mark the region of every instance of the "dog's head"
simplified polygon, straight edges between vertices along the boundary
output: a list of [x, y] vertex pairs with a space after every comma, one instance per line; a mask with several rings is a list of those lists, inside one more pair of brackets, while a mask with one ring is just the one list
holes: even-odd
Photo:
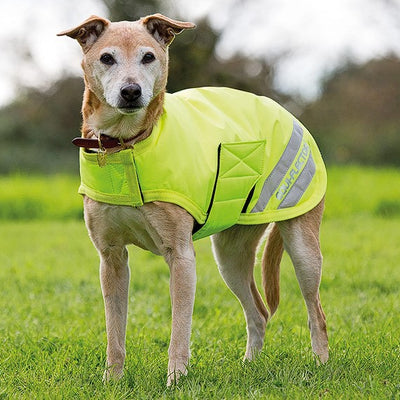
[[186, 29], [190, 29], [195, 27], [193, 23], [176, 21], [159, 14], [154, 14], [133, 22], [124, 21], [112, 23], [106, 19], [95, 16], [91, 17], [75, 28], [59, 33], [59, 36], [66, 35], [78, 41], [82, 48], [84, 55], [82, 65], [85, 75], [85, 83], [101, 102], [105, 102], [120, 113], [130, 115], [145, 109], [154, 97], [165, 89], [167, 79], [168, 59], [168, 47], [176, 35]]

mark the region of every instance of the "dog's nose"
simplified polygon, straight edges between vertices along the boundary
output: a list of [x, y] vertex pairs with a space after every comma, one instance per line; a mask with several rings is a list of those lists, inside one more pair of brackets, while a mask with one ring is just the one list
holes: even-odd
[[142, 94], [141, 87], [137, 84], [128, 84], [124, 86], [123, 86], [120, 91], [121, 96], [125, 101], [129, 102], [133, 102], [138, 99], [141, 95]]

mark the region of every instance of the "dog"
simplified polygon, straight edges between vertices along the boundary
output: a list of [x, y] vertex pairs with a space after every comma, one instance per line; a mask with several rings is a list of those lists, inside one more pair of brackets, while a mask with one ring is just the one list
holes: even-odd
[[[133, 22], [113, 22], [94, 15], [75, 28], [59, 33], [77, 40], [83, 49], [84, 90], [82, 136], [73, 141], [80, 148], [82, 184], [79, 191], [84, 195], [84, 216], [89, 235], [100, 256], [101, 285], [105, 308], [107, 339], [107, 364], [103, 380], [122, 378], [124, 365], [129, 279], [127, 244], [133, 244], [164, 257], [170, 269], [170, 290], [172, 309], [172, 324], [168, 363], [167, 384], [171, 385], [188, 372], [191, 326], [196, 280], [194, 239], [211, 235], [213, 252], [223, 279], [242, 304], [247, 326], [247, 344], [244, 359], [252, 360], [262, 349], [267, 321], [275, 312], [279, 302], [279, 266], [284, 248], [290, 255], [307, 309], [312, 348], [318, 362], [325, 363], [328, 359], [328, 341], [325, 316], [321, 306], [319, 294], [322, 260], [319, 239], [319, 230], [323, 212], [326, 183], [325, 170], [319, 154], [305, 128], [289, 114], [269, 99], [226, 89], [208, 88], [189, 90], [175, 96], [166, 93], [168, 69], [168, 48], [177, 34], [196, 27], [193, 23], [174, 20], [157, 13]], [[253, 273], [257, 249], [270, 224], [269, 233], [262, 260], [263, 285], [269, 312], [255, 284]], [[195, 191], [201, 200], [190, 200], [186, 191]], [[214, 177], [201, 178], [204, 169], [210, 170]], [[175, 183], [164, 183], [177, 173]], [[250, 136], [249, 131], [256, 131], [256, 137]], [[274, 159], [278, 166], [268, 166]], [[179, 150], [182, 141], [187, 148]], [[193, 164], [194, 171], [185, 169]], [[299, 209], [297, 202], [305, 201]], [[218, 133], [206, 134], [215, 129]], [[233, 185], [240, 193], [234, 193]]]

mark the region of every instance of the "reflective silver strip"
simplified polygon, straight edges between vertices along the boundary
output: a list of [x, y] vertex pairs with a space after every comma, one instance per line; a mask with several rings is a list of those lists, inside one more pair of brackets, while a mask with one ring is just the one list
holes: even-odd
[[289, 190], [286, 196], [283, 200], [278, 207], [278, 209], [286, 208], [294, 206], [299, 202], [303, 194], [310, 184], [315, 174], [316, 170], [315, 163], [311, 153], [304, 168], [301, 172], [295, 183]]
[[300, 148], [303, 136], [303, 130], [297, 121], [293, 120], [293, 129], [291, 137], [280, 159], [270, 174], [265, 181], [258, 200], [251, 213], [262, 212], [275, 192], [279, 187], [281, 183], [292, 164]]

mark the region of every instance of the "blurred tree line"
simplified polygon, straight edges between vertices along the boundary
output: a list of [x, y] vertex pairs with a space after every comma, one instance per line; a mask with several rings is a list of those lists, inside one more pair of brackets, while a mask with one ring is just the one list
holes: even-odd
[[[327, 162], [332, 163], [355, 163], [400, 165], [400, 60], [394, 57], [372, 61], [365, 65], [349, 65], [326, 79], [323, 86], [322, 95], [315, 101], [302, 107], [302, 111], [296, 113], [314, 135]], [[80, 111], [83, 88], [82, 78], [69, 76], [60, 80], [47, 90], [24, 88], [14, 102], [0, 110], [0, 173], [19, 171], [52, 172], [69, 172], [78, 170], [77, 150], [70, 142], [72, 138], [79, 135], [81, 120]], [[197, 21], [197, 29], [187, 32], [176, 38], [170, 49], [170, 68], [168, 91], [172, 92], [189, 87], [217, 85], [233, 87], [273, 98], [283, 104], [291, 104], [292, 99], [272, 89], [273, 69], [262, 60], [245, 58], [237, 56], [229, 60], [220, 60], [215, 53], [218, 35], [206, 21]], [[110, 20], [134, 20], [151, 13], [159, 12], [180, 17], [178, 12], [160, 0], [149, 0], [134, 3], [126, 0], [102, 0], [108, 6]]]
[[326, 160], [336, 163], [358, 163], [376, 165], [395, 165], [400, 166], [400, 59], [391, 56], [385, 59], [373, 60], [363, 65], [349, 65], [325, 80], [322, 90], [322, 97], [307, 106], [302, 114], [302, 119], [317, 139]]

